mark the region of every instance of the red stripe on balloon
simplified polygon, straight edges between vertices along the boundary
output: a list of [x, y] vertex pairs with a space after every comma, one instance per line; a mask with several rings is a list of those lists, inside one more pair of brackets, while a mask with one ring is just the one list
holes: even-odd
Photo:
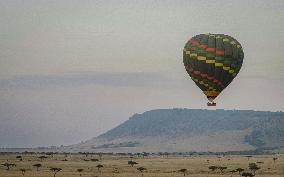
[[193, 73], [197, 75], [200, 75], [202, 73], [200, 71], [194, 70], [193, 69]]
[[189, 42], [196, 47], [201, 49], [205, 49], [203, 50], [214, 52], [215, 50], [216, 55], [224, 55], [224, 51], [223, 50], [219, 50], [215, 48], [207, 48], [207, 45], [201, 44], [197, 41], [193, 39], [190, 39]]
[[207, 78], [209, 80], [213, 80], [213, 82], [217, 84], [222, 88], [224, 88], [224, 86], [221, 81], [220, 81], [216, 79], [212, 76], [209, 76], [209, 75], [205, 73], [201, 73], [200, 71], [196, 70], [195, 70], [189, 65], [184, 66], [186, 67], [186, 70], [194, 74], [199, 75], [204, 78]]
[[206, 48], [206, 51], [214, 52], [216, 49], [217, 48]]
[[219, 55], [224, 55], [224, 51], [220, 50], [216, 50], [216, 54]]
[[209, 80], [213, 80], [215, 78], [213, 76], [209, 76], [207, 77]]
[[207, 45], [204, 45], [202, 44], [198, 46], [198, 48], [205, 49], [207, 48]]

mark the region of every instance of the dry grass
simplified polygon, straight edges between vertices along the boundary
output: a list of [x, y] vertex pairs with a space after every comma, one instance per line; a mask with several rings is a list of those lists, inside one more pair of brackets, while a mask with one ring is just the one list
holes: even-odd
[[[84, 177], [137, 177], [143, 176], [137, 169], [139, 167], [145, 167], [147, 170], [143, 173], [145, 177], [182, 177], [184, 174], [177, 171], [181, 169], [187, 169], [186, 176], [193, 177], [216, 177], [221, 176], [228, 177], [232, 176], [234, 177], [241, 176], [237, 173], [232, 175], [229, 171], [239, 167], [248, 170], [248, 164], [255, 162], [264, 162], [262, 163], [257, 163], [260, 168], [256, 173], [256, 176], [263, 177], [284, 177], [284, 155], [277, 155], [278, 158], [274, 164], [273, 155], [268, 155], [254, 156], [249, 159], [244, 156], [226, 156], [219, 158], [216, 156], [203, 156], [187, 157], [175, 156], [163, 157], [159, 156], [137, 157], [133, 157], [132, 160], [139, 163], [132, 168], [127, 162], [132, 159], [128, 156], [116, 156], [104, 155], [102, 159], [99, 162], [87, 161], [82, 160], [95, 158], [99, 159], [99, 157], [94, 155], [86, 157], [79, 154], [66, 156], [58, 154], [52, 156], [48, 156], [48, 158], [41, 161], [38, 157], [43, 154], [27, 155], [22, 155], [23, 162], [16, 158], [17, 154], [2, 154], [0, 157], [0, 163], [14, 163], [18, 166], [11, 168], [8, 172], [4, 166], [0, 165], [0, 177], [21, 177], [22, 175], [20, 169], [25, 169], [27, 170], [25, 174], [26, 177], [52, 177], [53, 173], [49, 169], [52, 167], [57, 167], [63, 169], [55, 175], [57, 177], [61, 177], [65, 176], [70, 177], [80, 177], [80, 173]], [[214, 173], [207, 168], [212, 165], [217, 166], [223, 166], [228, 167], [222, 175], [218, 169]], [[37, 172], [33, 165], [40, 162], [42, 165]], [[102, 163], [103, 167], [98, 172], [97, 165]], [[78, 172], [77, 169], [83, 169], [83, 172]], [[67, 162], [62, 160], [67, 159]]]

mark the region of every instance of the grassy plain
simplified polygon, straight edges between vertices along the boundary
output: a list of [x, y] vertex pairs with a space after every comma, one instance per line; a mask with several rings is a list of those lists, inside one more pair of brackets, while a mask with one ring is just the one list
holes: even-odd
[[[255, 176], [264, 177], [284, 177], [284, 155], [256, 155], [248, 158], [244, 156], [228, 155], [219, 157], [217, 156], [175, 156], [169, 155], [168, 157], [164, 156], [157, 156], [151, 155], [144, 157], [121, 155], [103, 155], [101, 159], [98, 155], [90, 155], [86, 156], [82, 154], [70, 154], [66, 155], [62, 154], [47, 155], [41, 154], [21, 154], [11, 153], [7, 154], [0, 154], [0, 164], [11, 163], [17, 164], [8, 171], [4, 165], [0, 165], [0, 177], [21, 177], [22, 173], [21, 168], [26, 170], [24, 177], [53, 177], [54, 175], [50, 168], [54, 167], [63, 169], [55, 175], [58, 177], [108, 177], [139, 177], [143, 175], [145, 177], [183, 177], [184, 175], [190, 177], [236, 177], [240, 176], [238, 172], [234, 173], [229, 172], [237, 168], [242, 168], [246, 171], [251, 172], [248, 168], [249, 163], [256, 163], [260, 169], [255, 172]], [[227, 167], [222, 174], [218, 168], [214, 171], [209, 170], [208, 166], [220, 166]], [[137, 162], [133, 167], [127, 163], [131, 160]], [[38, 171], [33, 165], [38, 163], [42, 165]], [[146, 170], [142, 173], [136, 169], [143, 166]], [[179, 172], [180, 169], [187, 169], [186, 173]], [[45, 156], [48, 158], [40, 160], [39, 156]], [[104, 166], [99, 169], [96, 166], [100, 164]], [[277, 161], [272, 159], [277, 156]], [[80, 173], [78, 169], [84, 169]], [[98, 161], [93, 160], [98, 158]]]

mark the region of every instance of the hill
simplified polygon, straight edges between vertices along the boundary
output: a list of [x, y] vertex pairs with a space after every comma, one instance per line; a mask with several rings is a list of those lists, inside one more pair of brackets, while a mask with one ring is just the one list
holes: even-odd
[[73, 151], [108, 152], [190, 152], [188, 151], [206, 152], [245, 151], [259, 149], [272, 149], [284, 147], [284, 112], [270, 112], [246, 110], [211, 110], [189, 109], [160, 109], [148, 111], [142, 114], [135, 114], [125, 122], [101, 135], [90, 140], [71, 146], [65, 147], [64, 150]]

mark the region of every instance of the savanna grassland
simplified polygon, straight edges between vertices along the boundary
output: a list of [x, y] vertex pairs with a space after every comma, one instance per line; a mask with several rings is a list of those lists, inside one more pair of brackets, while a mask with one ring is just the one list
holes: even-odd
[[[284, 155], [254, 155], [250, 157], [234, 155], [218, 156], [214, 155], [210, 156], [204, 155], [185, 156], [171, 155], [167, 156], [163, 155], [150, 155], [146, 156], [128, 155], [108, 155], [104, 154], [100, 156], [99, 154], [55, 154], [35, 153], [31, 154], [9, 153], [0, 153], [0, 177], [19, 177], [23, 176], [28, 177], [54, 177], [52, 176], [61, 177], [65, 176], [68, 177], [126, 177], [181, 177], [185, 176], [196, 177], [215, 177], [219, 176], [230, 177], [230, 176], [235, 177], [240, 176], [246, 172], [254, 175], [254, 170], [249, 168], [249, 164], [256, 164], [251, 166], [257, 167], [255, 171], [255, 176], [264, 177], [284, 177]], [[240, 173], [235, 170], [239, 168]], [[9, 166], [9, 170], [7, 170], [7, 165]]]

